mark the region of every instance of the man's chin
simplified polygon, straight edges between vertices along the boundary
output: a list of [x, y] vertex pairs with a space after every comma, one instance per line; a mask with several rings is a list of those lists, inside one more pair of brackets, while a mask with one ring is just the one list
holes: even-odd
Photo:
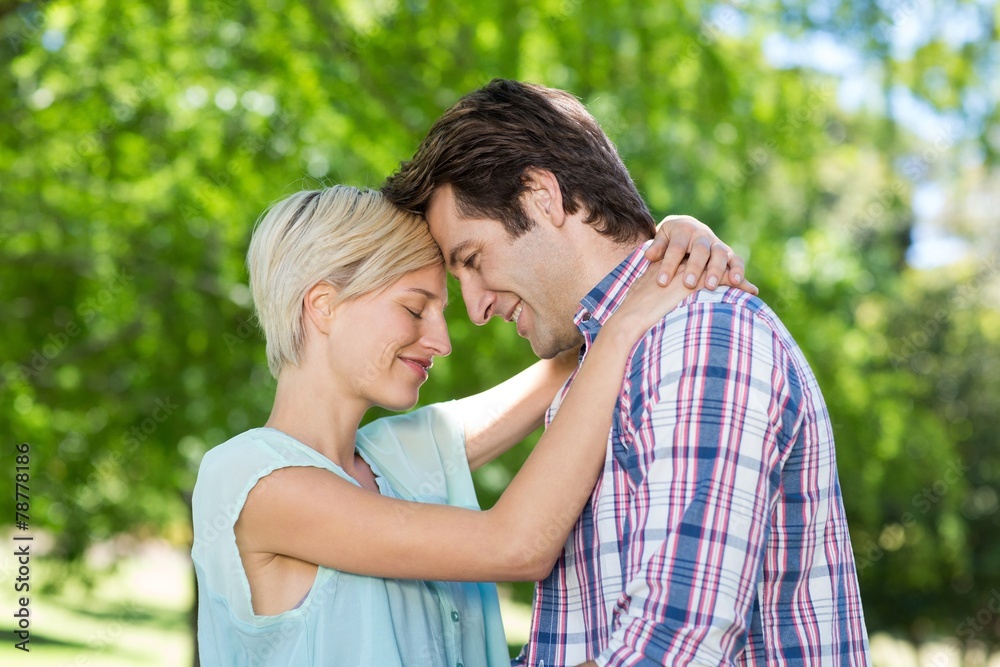
[[533, 337], [528, 337], [527, 339], [534, 354], [541, 359], [552, 359], [555, 355], [551, 351], [549, 346], [540, 341], [535, 340]]
[[576, 338], [567, 340], [556, 340], [552, 339], [544, 340], [539, 340], [533, 337], [528, 339], [534, 354], [541, 359], [553, 359], [561, 353], [573, 348], [579, 348], [583, 341], [582, 337], [578, 336]]
[[554, 352], [547, 348], [543, 350], [539, 350], [532, 346], [532, 350], [535, 355], [540, 359], [545, 360], [551, 359], [557, 356], [559, 352]]

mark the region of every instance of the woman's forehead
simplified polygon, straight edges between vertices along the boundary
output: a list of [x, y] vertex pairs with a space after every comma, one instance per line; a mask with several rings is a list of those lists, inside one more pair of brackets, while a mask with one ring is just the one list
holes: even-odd
[[402, 291], [423, 294], [429, 299], [441, 301], [447, 303], [447, 274], [443, 262], [410, 272], [401, 277], [392, 288]]

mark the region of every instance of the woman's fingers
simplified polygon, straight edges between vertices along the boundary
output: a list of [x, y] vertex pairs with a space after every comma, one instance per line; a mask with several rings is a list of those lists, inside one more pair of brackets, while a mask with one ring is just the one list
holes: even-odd
[[711, 244], [709, 258], [706, 269], [705, 285], [711, 290], [715, 290], [727, 275], [727, 268], [734, 254], [728, 246], [720, 241]]
[[698, 283], [707, 266], [713, 251], [711, 241], [705, 237], [700, 236], [694, 239], [689, 255], [686, 268], [684, 270], [684, 283], [686, 287], [691, 288], [695, 287]]
[[744, 278], [738, 283], [734, 282], [732, 270], [727, 270], [722, 279], [720, 284], [729, 285], [755, 296], [759, 295], [759, 288], [755, 285]]
[[645, 257], [651, 262], [660, 261], [657, 283], [661, 286], [666, 286], [676, 273], [679, 266], [687, 254], [694, 232], [694, 227], [685, 220], [688, 216], [680, 216], [675, 215], [664, 218], [658, 228], [652, 244], [645, 250]]
[[684, 285], [690, 288], [700, 284], [714, 290], [720, 285], [732, 286], [757, 295], [757, 288], [745, 280], [745, 261], [727, 245], [721, 241], [707, 225], [690, 216], [682, 215], [669, 215], [662, 220], [653, 241], [645, 251], [646, 259], [654, 263], [659, 261], [657, 284], [665, 287], [675, 275], [682, 274]]
[[[745, 264], [743, 258], [728, 249], [727, 263], [729, 268], [729, 275], [730, 279], [728, 282], [731, 286], [740, 287], [742, 283], [745, 283]], [[752, 293], [756, 294], [756, 290]]]

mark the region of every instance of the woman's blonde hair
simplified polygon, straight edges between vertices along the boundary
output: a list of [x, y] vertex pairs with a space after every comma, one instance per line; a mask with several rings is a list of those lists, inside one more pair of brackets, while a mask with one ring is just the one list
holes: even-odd
[[337, 288], [337, 303], [386, 288], [406, 274], [442, 262], [441, 254], [423, 218], [396, 208], [377, 192], [340, 185], [320, 190], [298, 192], [272, 205], [258, 221], [253, 233], [247, 257], [250, 285], [258, 320], [265, 335], [269, 369], [275, 378], [287, 364], [298, 365], [304, 343], [303, 300], [309, 288], [324, 280]]

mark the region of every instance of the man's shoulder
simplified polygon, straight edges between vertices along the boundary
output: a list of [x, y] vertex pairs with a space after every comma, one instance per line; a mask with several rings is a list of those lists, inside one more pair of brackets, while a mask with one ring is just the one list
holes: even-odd
[[770, 310], [765, 302], [759, 297], [735, 288], [720, 288], [713, 291], [702, 289], [696, 291], [684, 299], [673, 312], [681, 311], [682, 309], [695, 307], [708, 309], [720, 307], [735, 309], [744, 309], [752, 314], [762, 310]]
[[798, 359], [801, 353], [797, 344], [776, 313], [761, 298], [733, 288], [712, 291], [700, 290], [687, 297], [673, 310], [652, 327], [634, 351], [630, 364], [632, 377], [641, 372], [650, 381], [648, 370], [651, 365], [662, 366], [665, 358], [673, 359], [675, 363], [686, 366], [704, 361], [713, 365], [729, 365], [738, 353], [749, 352], [755, 356], [764, 355]]
[[775, 312], [761, 298], [730, 288], [713, 291], [701, 290], [689, 296], [655, 325], [637, 345], [631, 358], [627, 378], [633, 392], [656, 393], [658, 386], [675, 384], [683, 377], [726, 378], [754, 384], [762, 389], [772, 384], [775, 373], [787, 377], [794, 385], [816, 385], [815, 376], [804, 352]]
[[699, 290], [682, 300], [674, 310], [664, 316], [651, 332], [694, 328], [698, 331], [713, 329], [737, 329], [736, 322], [754, 322], [755, 325], [771, 329], [783, 337], [788, 335], [777, 315], [761, 298], [734, 288], [711, 290]]

